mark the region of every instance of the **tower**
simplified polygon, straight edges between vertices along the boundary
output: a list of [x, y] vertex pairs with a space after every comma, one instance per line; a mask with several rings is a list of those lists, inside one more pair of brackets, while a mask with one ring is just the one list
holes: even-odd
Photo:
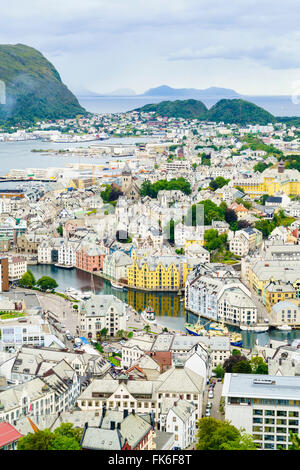
[[125, 194], [132, 182], [132, 174], [127, 162], [126, 162], [122, 171], [122, 192]]

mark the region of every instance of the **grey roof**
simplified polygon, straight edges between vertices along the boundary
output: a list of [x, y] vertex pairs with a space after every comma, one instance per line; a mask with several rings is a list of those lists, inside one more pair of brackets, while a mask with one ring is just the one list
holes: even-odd
[[122, 439], [119, 429], [111, 430], [104, 429], [98, 428], [90, 427], [87, 428], [85, 433], [81, 444], [83, 448], [87, 449], [108, 450], [121, 450], [122, 446]]
[[290, 400], [300, 400], [300, 376], [276, 376], [249, 374], [225, 374], [222, 396], [257, 398], [283, 399]]

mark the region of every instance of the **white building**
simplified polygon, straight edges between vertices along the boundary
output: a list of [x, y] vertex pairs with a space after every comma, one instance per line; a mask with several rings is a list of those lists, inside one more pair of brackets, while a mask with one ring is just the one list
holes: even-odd
[[165, 431], [173, 433], [175, 441], [174, 447], [181, 450], [185, 449], [189, 446], [195, 441], [196, 427], [196, 406], [187, 401], [183, 399], [181, 399], [173, 403], [175, 404], [169, 410], [166, 417], [165, 426]]
[[26, 273], [27, 269], [27, 263], [26, 259], [22, 256], [13, 256], [8, 258], [8, 263], [9, 277], [9, 281], [12, 282], [16, 281], [22, 278], [22, 276]]
[[245, 432], [252, 435], [259, 448], [264, 450], [287, 449], [291, 443], [289, 432], [299, 435], [300, 431], [299, 420], [300, 386], [300, 376], [294, 376], [291, 377], [248, 374], [225, 374], [222, 395], [225, 399], [225, 419], [231, 421], [231, 424], [240, 429], [245, 429]]
[[116, 297], [112, 295], [92, 295], [90, 299], [80, 303], [78, 311], [78, 321], [79, 329], [82, 335], [95, 340], [100, 337], [100, 331], [105, 328], [107, 329], [107, 336], [116, 336], [119, 330], [126, 330], [126, 311], [125, 304]]

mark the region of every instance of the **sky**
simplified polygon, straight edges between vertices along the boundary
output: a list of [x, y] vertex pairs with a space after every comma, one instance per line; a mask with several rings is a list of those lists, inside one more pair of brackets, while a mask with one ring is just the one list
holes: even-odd
[[57, 68], [63, 81], [72, 91], [78, 93], [88, 90], [104, 94], [120, 88], [131, 88], [139, 94], [150, 88], [165, 84], [177, 88], [206, 88], [212, 86], [231, 88], [242, 94], [258, 95], [292, 94], [300, 90], [300, 29], [299, 24], [300, 4], [298, 0], [173, 0], [54, 0], [47, 2], [32, 0], [15, 0], [1, 5], [0, 22], [0, 44], [22, 43], [37, 49]]

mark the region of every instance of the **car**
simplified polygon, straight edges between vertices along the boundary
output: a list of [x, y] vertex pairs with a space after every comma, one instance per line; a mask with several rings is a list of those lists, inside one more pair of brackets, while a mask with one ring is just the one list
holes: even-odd
[[208, 393], [208, 398], [214, 398], [214, 393], [211, 389]]
[[206, 417], [210, 417], [211, 416], [211, 412], [210, 409], [206, 409], [205, 416]]
[[210, 409], [212, 407], [212, 403], [210, 402], [208, 402], [206, 406], [206, 409]]

